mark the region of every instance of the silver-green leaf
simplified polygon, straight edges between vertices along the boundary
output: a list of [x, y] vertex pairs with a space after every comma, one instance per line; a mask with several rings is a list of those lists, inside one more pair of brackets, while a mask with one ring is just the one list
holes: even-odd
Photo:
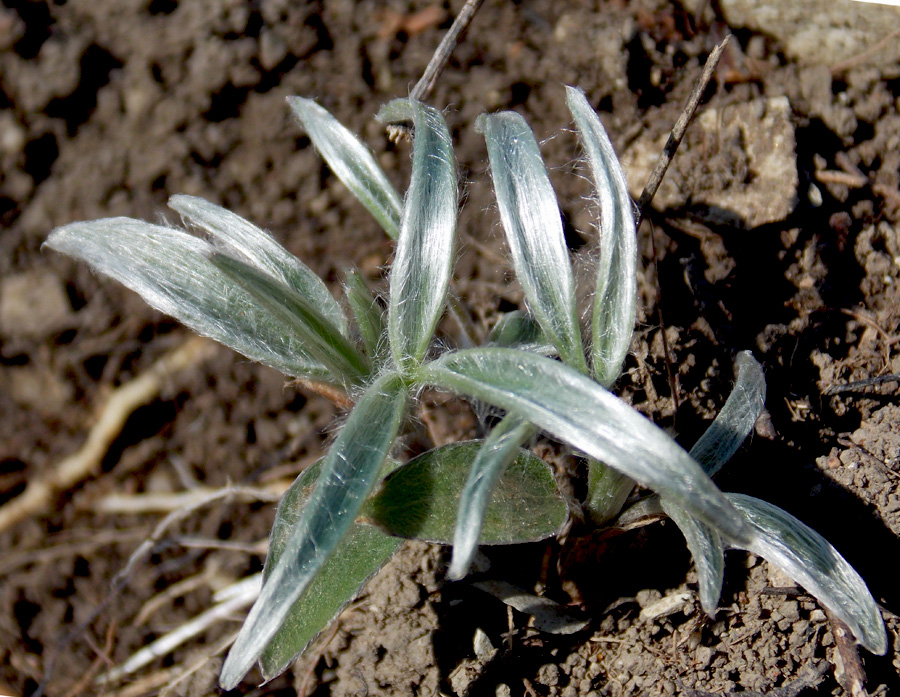
[[875, 654], [884, 655], [888, 647], [886, 630], [877, 605], [862, 578], [823, 537], [791, 515], [774, 505], [746, 495], [732, 493], [726, 495], [754, 532], [748, 544], [729, 541], [732, 546], [750, 551], [773, 563], [813, 595], [836, 616], [848, 625], [859, 643]]
[[[729, 460], [752, 430], [759, 415], [764, 407], [766, 387], [762, 368], [748, 350], [737, 354], [737, 377], [735, 385], [725, 404], [711, 425], [691, 449], [690, 454], [710, 476], [716, 472]], [[714, 616], [721, 593], [724, 574], [724, 545], [719, 532], [663, 496], [661, 503], [663, 509], [682, 531], [697, 567], [701, 605], [708, 615]]]
[[512, 415], [507, 415], [491, 432], [476, 453], [471, 463], [465, 485], [459, 497], [457, 518], [453, 538], [453, 554], [447, 577], [458, 581], [466, 575], [477, 550], [487, 510], [498, 483], [508, 467], [519, 455], [521, 446], [534, 435], [535, 429], [530, 423]]
[[306, 298], [291, 288], [277, 281], [273, 277], [230, 256], [216, 253], [211, 256], [212, 263], [252, 296], [258, 307], [280, 318], [287, 324], [292, 324], [296, 332], [303, 337], [306, 350], [322, 364], [326, 366], [339, 383], [349, 385], [360, 382], [370, 372], [367, 360], [334, 325], [319, 312], [317, 307]]
[[278, 563], [273, 566], [259, 598], [251, 610], [223, 665], [219, 683], [225, 689], [232, 689], [250, 669], [284, 624], [298, 598], [302, 596], [351, 527], [366, 497], [375, 485], [378, 473], [387, 456], [397, 434], [407, 399], [407, 387], [397, 375], [389, 373], [376, 380], [359, 399], [323, 462], [321, 475], [300, 518], [292, 529]]
[[[387, 476], [379, 489], [367, 502], [362, 512], [362, 519], [374, 523], [390, 535], [450, 545], [455, 534], [459, 499], [471, 464], [482, 446], [481, 440], [447, 444], [429, 451], [404, 464]], [[567, 508], [547, 464], [526, 450], [516, 448], [514, 458], [498, 479], [489, 498], [477, 539], [483, 544], [511, 544], [537, 541], [557, 534], [567, 519]]]
[[691, 449], [691, 454], [710, 476], [714, 475], [735, 453], [752, 430], [764, 407], [766, 391], [765, 378], [761, 367], [749, 351], [742, 351], [736, 357], [737, 376], [735, 385], [725, 404], [711, 425]]
[[514, 111], [480, 116], [476, 127], [484, 133], [495, 191], [516, 274], [522, 286], [530, 311], [559, 351], [562, 360], [583, 372], [587, 372], [576, 307], [573, 273], [563, 231], [560, 212], [536, 139], [523, 117]]
[[334, 298], [323, 281], [307, 266], [283, 247], [267, 233], [243, 218], [202, 198], [185, 195], [173, 195], [168, 202], [169, 207], [178, 212], [186, 223], [194, 226], [211, 237], [217, 250], [269, 274], [307, 299], [325, 317], [344, 334], [346, 334], [346, 319], [340, 305]]
[[[381, 569], [398, 549], [402, 542], [399, 538], [388, 536], [377, 528], [363, 523], [354, 522], [321, 570], [306, 590], [294, 603], [283, 625], [267, 646], [260, 659], [260, 667], [265, 682], [283, 672], [322, 630], [326, 628], [349, 603], [362, 591], [369, 579]], [[299, 520], [321, 472], [321, 460], [299, 475], [279, 503], [271, 533], [264, 577], [264, 584], [284, 552], [292, 530]]]
[[53, 231], [45, 244], [49, 248], [86, 262], [94, 269], [116, 280], [137, 293], [154, 308], [175, 318], [201, 335], [215, 339], [245, 356], [292, 376], [329, 379], [329, 370], [310, 355], [304, 344], [305, 338], [293, 323], [260, 307], [254, 297], [213, 264], [208, 257], [216, 252], [210, 243], [181, 231], [129, 218], [121, 217], [69, 224]]
[[746, 540], [750, 532], [734, 508], [690, 456], [663, 431], [598, 384], [569, 367], [551, 359], [520, 351], [498, 348], [486, 348], [449, 353], [423, 367], [420, 372], [421, 380], [500, 407], [516, 414], [561, 440], [667, 497], [735, 539]]
[[592, 366], [595, 377], [605, 387], [611, 386], [619, 376], [623, 360], [628, 352], [634, 327], [636, 310], [636, 229], [631, 200], [621, 166], [602, 124], [581, 90], [567, 86], [567, 104], [574, 119], [593, 174], [600, 211], [601, 240], [596, 292], [594, 297], [592, 323]]
[[437, 323], [443, 312], [454, 258], [455, 230], [457, 214], [457, 186], [453, 151], [449, 131], [441, 113], [414, 100], [397, 99], [384, 106], [378, 116], [379, 120], [390, 122], [412, 119], [415, 128], [411, 179], [404, 206], [395, 258], [391, 269], [388, 327], [392, 353], [397, 364], [404, 371], [412, 370], [421, 362], [432, 340]]
[[401, 198], [368, 148], [325, 109], [309, 99], [293, 96], [287, 98], [288, 104], [315, 147], [334, 173], [369, 211], [391, 239], [397, 239], [402, 208]]

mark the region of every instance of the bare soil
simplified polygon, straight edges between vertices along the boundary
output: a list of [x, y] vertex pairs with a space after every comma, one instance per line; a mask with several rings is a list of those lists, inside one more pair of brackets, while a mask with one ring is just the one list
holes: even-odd
[[[620, 393], [690, 447], [729, 393], [734, 353], [749, 348], [765, 366], [769, 412], [718, 481], [723, 488], [772, 500], [825, 535], [860, 572], [883, 607], [892, 645], [884, 658], [861, 653], [872, 695], [900, 688], [895, 560], [900, 557], [900, 413], [894, 376], [900, 372], [900, 68], [859, 61], [836, 66], [789, 57], [778, 39], [658, 0], [487, 2], [429, 99], [448, 116], [466, 189], [456, 287], [484, 325], [522, 302], [506, 261], [476, 116], [487, 110], [518, 109], [543, 142], [574, 256], [587, 268], [597, 241], [562, 85], [580, 85], [602, 116], [637, 192], [713, 45], [730, 28], [734, 39], [639, 238], [643, 259], [641, 318]], [[0, 504], [14, 504], [28, 487], [45, 482], [82, 446], [114, 389], [136, 379], [190, 334], [119, 286], [40, 248], [50, 229], [71, 221], [121, 215], [158, 220], [175, 192], [203, 196], [265, 227], [338, 289], [343, 268], [353, 263], [377, 284], [392, 253], [381, 232], [323, 164], [286, 111], [286, 95], [312, 96], [368, 141], [401, 191], [408, 174], [408, 145], [392, 145], [371, 117], [388, 99], [408, 94], [460, 3], [245, 0], [4, 0], [0, 19]], [[585, 631], [566, 636], [539, 633], [524, 616], [466, 582], [444, 583], [445, 549], [410, 544], [292, 670], [258, 690], [252, 674], [237, 695], [549, 695], [861, 694], [836, 628], [812, 598], [753, 555], [729, 552], [725, 591], [716, 621], [705, 620], [696, 599], [695, 573], [678, 529], [664, 522], [610, 539], [597, 537], [487, 552], [484, 573], [565, 603], [592, 620]], [[95, 677], [210, 607], [215, 591], [262, 567], [272, 501], [220, 500], [186, 514], [163, 532], [117, 594], [109, 586], [168, 510], [136, 511], [141, 496], [243, 485], [276, 488], [319, 457], [333, 432], [331, 403], [285, 384], [283, 377], [219, 347], [171, 376], [127, 420], [90, 470], [0, 534], [0, 695], [213, 695], [224, 642], [240, 626], [240, 612], [128, 676], [102, 687]], [[422, 415], [435, 442], [471, 436], [474, 422], [463, 408], [435, 395]], [[881, 383], [832, 393], [835, 387], [886, 375]], [[496, 650], [474, 648], [478, 629]], [[114, 497], [125, 501], [125, 512], [108, 512]]]

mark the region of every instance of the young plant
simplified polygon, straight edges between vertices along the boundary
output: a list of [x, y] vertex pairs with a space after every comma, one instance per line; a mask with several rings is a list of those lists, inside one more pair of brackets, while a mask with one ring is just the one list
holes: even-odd
[[[327, 455], [297, 478], [280, 503], [272, 531], [263, 588], [223, 666], [220, 682], [226, 690], [235, 686], [258, 660], [265, 681], [282, 672], [398, 549], [401, 537], [454, 545], [450, 577], [464, 577], [478, 544], [511, 544], [548, 538], [560, 532], [569, 512], [547, 465], [522, 447], [542, 431], [588, 457], [589, 485], [584, 507], [597, 526], [616, 518], [635, 482], [658, 493], [658, 504], [683, 531], [699, 569], [702, 608], [713, 615], [720, 595], [726, 546], [750, 550], [778, 565], [848, 624], [860, 643], [877, 654], [887, 651], [886, 633], [874, 600], [860, 577], [824, 539], [785, 512], [748, 496], [722, 493], [709, 479], [748, 435], [764, 403], [763, 371], [749, 353], [739, 353], [737, 385], [719, 415], [690, 453], [611, 392], [630, 344], [635, 314], [635, 223], [621, 168], [599, 119], [579, 90], [567, 88], [567, 101], [592, 170], [600, 212], [601, 250], [586, 351], [559, 211], [534, 135], [522, 117], [511, 112], [483, 116], [475, 126], [484, 134], [502, 221], [528, 307], [501, 320], [485, 346], [454, 350], [433, 341], [451, 276], [457, 214], [457, 182], [449, 132], [441, 112], [413, 100], [394, 100], [377, 117], [384, 122], [412, 121], [414, 131], [411, 181], [402, 202], [366, 146], [311, 100], [293, 97], [288, 102], [316, 148], [397, 245], [390, 274], [386, 318], [358, 273], [348, 272], [345, 291], [350, 320], [319, 278], [256, 226], [202, 199], [175, 195], [168, 204], [204, 237], [123, 217], [71, 224], [53, 231], [46, 246], [84, 261], [141, 294], [152, 305], [248, 357], [273, 367], [351, 409]], [[400, 437], [417, 394], [425, 387], [443, 388], [502, 410], [504, 415], [485, 439], [446, 445], [404, 462]]]

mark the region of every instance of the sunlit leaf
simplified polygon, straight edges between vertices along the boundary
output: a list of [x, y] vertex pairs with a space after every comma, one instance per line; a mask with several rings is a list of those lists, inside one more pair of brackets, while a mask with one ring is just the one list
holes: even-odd
[[736, 357], [737, 377], [735, 385], [725, 404], [711, 425], [691, 449], [691, 454], [710, 476], [716, 473], [735, 453], [752, 430], [764, 407], [766, 391], [765, 377], [761, 367], [749, 351], [742, 351]]
[[287, 98], [287, 102], [319, 153], [336, 175], [369, 211], [391, 239], [397, 239], [402, 208], [401, 198], [394, 188], [368, 148], [352, 133], [342, 125], [325, 109], [309, 99], [293, 96]]
[[271, 275], [304, 297], [342, 333], [346, 335], [346, 319], [340, 306], [321, 279], [310, 269], [265, 232], [248, 221], [225, 209], [201, 198], [184, 195], [174, 195], [168, 201], [169, 207], [179, 213], [185, 221], [208, 234], [217, 250]]
[[[470, 466], [482, 446], [481, 440], [449, 444], [427, 452], [403, 465], [388, 476], [380, 488], [366, 503], [363, 515], [391, 535], [449, 545], [454, 538], [460, 495], [465, 485]], [[567, 509], [549, 468], [544, 462], [527, 451], [519, 449], [515, 458], [499, 477], [493, 490], [484, 516], [479, 538], [480, 544], [509, 544], [541, 540], [556, 534], [566, 520]]]
[[[762, 369], [749, 351], [738, 353], [736, 361], [737, 369], [736, 383], [724, 406], [711, 425], [691, 449], [690, 454], [710, 476], [729, 460], [752, 430], [759, 415], [764, 407], [766, 386]], [[707, 614], [714, 616], [721, 593], [724, 574], [724, 544], [718, 532], [673, 502], [662, 496], [661, 503], [663, 509], [682, 531], [697, 567], [701, 605]]]
[[[387, 562], [397, 550], [402, 542], [399, 538], [388, 536], [373, 526], [354, 522], [320, 572], [290, 610], [280, 630], [275, 634], [260, 658], [260, 665], [264, 680], [268, 681], [283, 672], [362, 590], [366, 584]], [[271, 533], [264, 577], [268, 578], [270, 571], [278, 562], [286, 546], [292, 529], [299, 520], [321, 471], [321, 460], [300, 475], [284, 495], [279, 505]]]
[[245, 356], [292, 376], [329, 379], [329, 370], [310, 355], [305, 346], [305, 336], [293, 323], [259, 306], [254, 297], [210, 261], [209, 256], [216, 251], [208, 242], [183, 232], [133, 219], [120, 217], [72, 224], [54, 230], [45, 243], [47, 247], [86, 262], [97, 271], [111, 277], [137, 293], [155, 309], [172, 316], [201, 335], [215, 339]]
[[598, 384], [569, 367], [551, 359], [521, 351], [497, 348], [485, 348], [449, 353], [421, 368], [421, 379], [429, 384], [450, 389], [517, 414], [559, 439], [660, 493], [736, 539], [745, 539], [749, 531], [735, 509], [687, 453], [659, 428]]
[[886, 630], [877, 605], [862, 578], [822, 536], [777, 506], [743, 494], [727, 494], [729, 499], [747, 521], [754, 533], [747, 544], [731, 542], [733, 546], [753, 552], [774, 564], [808, 591], [850, 628], [859, 643], [875, 654], [884, 655], [888, 647]]
[[309, 300], [290, 288], [278, 282], [270, 276], [242, 262], [222, 254], [214, 254], [211, 258], [212, 263], [252, 296], [258, 307], [282, 319], [286, 324], [293, 323], [297, 332], [302, 336], [306, 350], [344, 383], [358, 382], [370, 372], [367, 360], [318, 310]]
[[592, 171], [600, 210], [600, 252], [596, 291], [593, 303], [592, 330], [592, 348], [593, 372], [597, 380], [606, 387], [611, 386], [619, 376], [622, 363], [628, 351], [634, 327], [636, 310], [636, 232], [631, 200], [620, 164], [603, 126], [581, 90], [567, 86], [567, 104], [573, 116]]
[[[453, 554], [448, 574], [449, 578], [457, 580], [465, 576], [475, 555], [482, 533], [486, 512], [491, 502], [496, 500], [497, 486], [509, 466], [520, 454], [520, 447], [534, 435], [535, 429], [531, 424], [508, 414], [491, 432], [476, 453], [471, 463], [466, 481], [458, 500], [458, 510], [453, 539]], [[515, 491], [508, 494], [515, 495]]]
[[384, 314], [381, 307], [376, 300], [361, 274], [357, 269], [349, 269], [345, 275], [346, 281], [345, 296], [353, 314], [367, 354], [372, 358], [376, 357], [387, 346], [381, 346], [385, 330]]
[[491, 172], [502, 221], [511, 252], [516, 274], [522, 286], [530, 311], [558, 350], [563, 361], [582, 371], [587, 371], [578, 323], [572, 268], [564, 236], [559, 208], [534, 135], [522, 116], [514, 112], [504, 112], [497, 114], [480, 116], [477, 126], [484, 134], [491, 166]]
[[457, 187], [452, 145], [448, 128], [440, 112], [414, 100], [397, 99], [384, 106], [378, 116], [379, 120], [391, 122], [409, 119], [413, 121], [415, 130], [411, 179], [404, 206], [395, 258], [391, 269], [388, 326], [392, 352], [397, 365], [408, 371], [421, 362], [432, 340], [437, 323], [443, 311], [454, 258], [455, 232], [457, 213]]
[[272, 567], [259, 598], [251, 610], [223, 665], [219, 683], [225, 689], [232, 689], [250, 669], [286, 621], [294, 604], [305, 592], [354, 523], [357, 513], [376, 482], [378, 473], [397, 434], [407, 398], [407, 388], [396, 374], [386, 374], [373, 383], [360, 398], [322, 463], [322, 471], [314, 490], [299, 519], [291, 530], [278, 563]]

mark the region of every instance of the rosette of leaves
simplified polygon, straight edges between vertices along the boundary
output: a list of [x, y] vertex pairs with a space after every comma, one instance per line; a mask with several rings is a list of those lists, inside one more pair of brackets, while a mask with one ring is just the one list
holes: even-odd
[[[313, 272], [258, 227], [202, 199], [176, 195], [169, 202], [192, 232], [121, 217], [73, 224], [54, 230], [46, 246], [82, 260], [142, 295], [151, 305], [252, 359], [272, 367], [351, 408], [326, 456], [299, 476], [278, 506], [261, 592], [224, 663], [219, 683], [232, 689], [258, 661], [266, 681], [283, 671], [358, 593], [407, 537], [454, 545], [450, 577], [464, 577], [478, 544], [511, 544], [547, 538], [559, 533], [569, 513], [548, 466], [523, 447], [541, 431], [588, 457], [589, 485], [584, 507], [598, 526], [616, 518], [635, 482], [658, 493], [660, 505], [682, 530], [699, 569], [702, 607], [712, 615], [720, 595], [725, 547], [745, 548], [777, 564], [847, 623], [861, 644], [878, 654], [886, 651], [886, 635], [879, 612], [862, 579], [824, 539], [785, 512], [748, 496], [722, 493], [709, 478], [739, 447], [762, 409], [765, 387], [761, 368], [748, 352], [738, 355], [737, 385], [717, 418], [690, 453], [610, 391], [629, 348], [635, 319], [636, 265], [635, 222], [622, 171], [601, 122], [580, 91], [568, 87], [567, 101], [593, 174], [599, 212], [600, 256], [589, 326], [582, 328], [576, 310], [575, 284], [558, 208], [534, 135], [521, 115], [510, 112], [482, 116], [477, 125], [485, 138], [497, 200], [512, 260], [529, 308], [501, 319], [484, 347], [453, 349], [435, 342], [435, 331], [446, 306], [455, 242], [457, 183], [450, 133], [441, 112], [413, 100], [395, 100], [380, 110], [380, 121], [413, 123], [411, 183], [401, 199], [366, 147], [326, 111], [309, 99], [289, 98], [289, 105], [323, 158], [396, 243], [385, 313], [357, 272], [347, 274], [343, 307]], [[403, 463], [401, 438], [415, 398], [424, 386], [448, 390], [500, 409], [503, 416], [485, 439], [440, 447]]]

